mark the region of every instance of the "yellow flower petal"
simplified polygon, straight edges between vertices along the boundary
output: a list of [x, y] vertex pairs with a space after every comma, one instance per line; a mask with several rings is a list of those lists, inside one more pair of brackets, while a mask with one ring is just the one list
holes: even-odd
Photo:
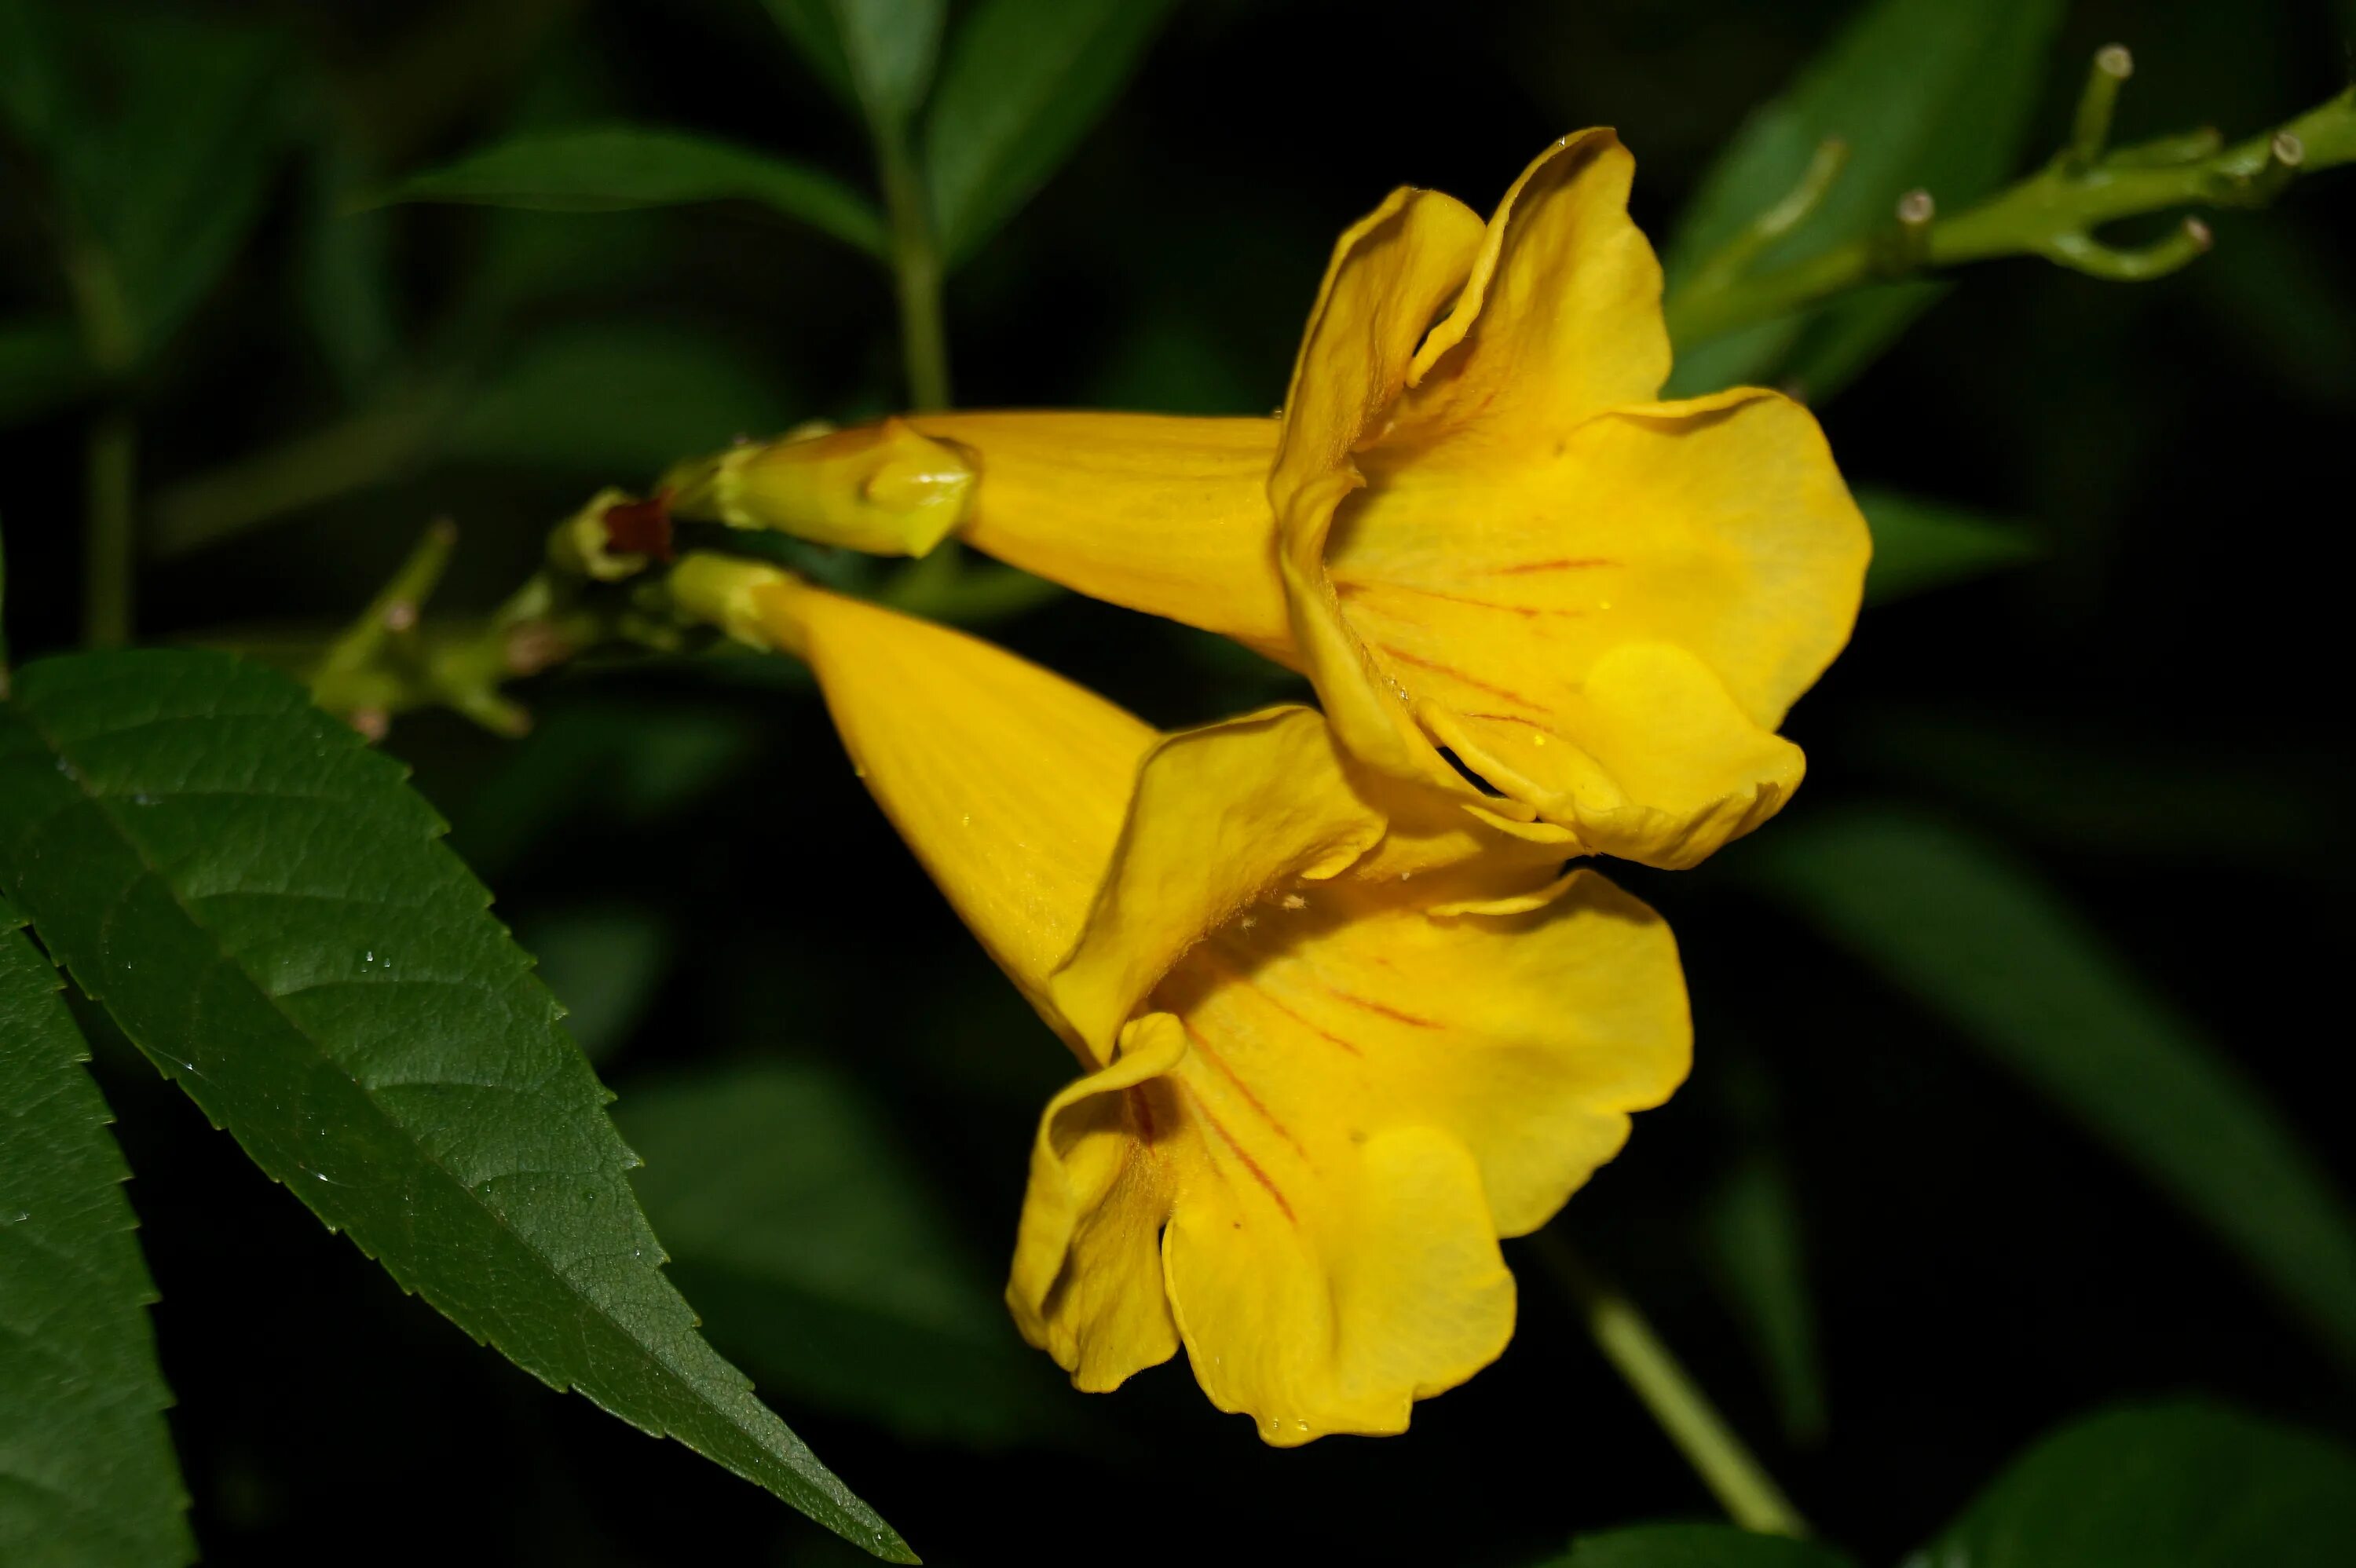
[[1499, 448], [1539, 441], [1606, 407], [1654, 400], [1671, 369], [1670, 344], [1661, 311], [1662, 274], [1652, 247], [1625, 211], [1634, 161], [1610, 129], [1592, 129], [1564, 137], [1534, 160], [1512, 187], [1492, 218], [1461, 298], [1418, 349], [1408, 389], [1383, 440], [1411, 444], [1422, 432], [1478, 427]]
[[1412, 1403], [1458, 1385], [1497, 1357], [1512, 1336], [1515, 1310], [1515, 1283], [1489, 1227], [1477, 1172], [1462, 1147], [1430, 1128], [1405, 1127], [1372, 1135], [1354, 1156], [1349, 1208], [1319, 1212], [1314, 1232], [1275, 1218], [1234, 1187], [1210, 1189], [1179, 1206], [1164, 1241], [1169, 1295], [1198, 1381], [1219, 1409], [1251, 1415], [1269, 1444], [1290, 1447], [1334, 1432], [1387, 1435], [1408, 1428]]
[[[1137, 1327], [1138, 1238], [1157, 1193], [1167, 1202], [1162, 1253], [1171, 1307], [1199, 1381], [1221, 1408], [1250, 1413], [1270, 1443], [1404, 1429], [1413, 1400], [1460, 1383], [1499, 1353], [1513, 1328], [1513, 1289], [1494, 1239], [1536, 1228], [1625, 1139], [1628, 1112], [1661, 1103], [1682, 1079], [1689, 1060], [1689, 1026], [1673, 940], [1651, 912], [1590, 873], [1576, 876], [1544, 907], [1505, 915], [1434, 919], [1389, 884], [1340, 877], [1237, 920], [1179, 960], [1123, 1040], [1129, 1053], [1151, 1041], [1151, 1082], [1098, 1074], [1059, 1097], [1042, 1138], [1055, 1157], [1035, 1162], [1014, 1292], [1045, 1300], [1044, 1284], [1107, 1267], [1101, 1250], [1083, 1260], [1079, 1237], [1125, 1236], [1117, 1281], [1088, 1312], [1044, 1313], [1065, 1328], [1033, 1333], [1068, 1367], [1139, 1366], [1162, 1341]], [[1091, 1344], [1123, 1346], [1123, 1354], [1089, 1363]]]
[[1297, 359], [1284, 413], [1283, 437], [1267, 486], [1278, 526], [1278, 560], [1290, 613], [1294, 658], [1314, 681], [1328, 715], [1352, 752], [1386, 772], [1448, 785], [1451, 773], [1415, 730], [1409, 716], [1376, 686], [1363, 652], [1344, 635], [1321, 564], [1334, 508], [1364, 481], [1351, 454], [1373, 434], [1406, 384], [1419, 344], [1441, 308], [1459, 293], [1482, 241], [1483, 226], [1469, 208], [1441, 194], [1402, 187], [1337, 241]]
[[1869, 538], [1811, 416], [1781, 395], [1749, 389], [1687, 402], [1611, 411], [1579, 423], [1545, 446], [1504, 456], [1471, 443], [1361, 457], [1374, 482], [1349, 503], [1323, 560], [1334, 606], [1328, 641], [1358, 656], [1324, 661], [1321, 685], [1360, 677], [1361, 701], [1333, 704], [1338, 720], [1387, 695], [1491, 784], [1594, 849], [1665, 866], [1687, 866], [1772, 814], [1801, 777], [1797, 751], [1772, 734], [1788, 707], [1840, 650], [1859, 603]]
[[1108, 1061], [1113, 1039], [1142, 998], [1182, 954], [1278, 889], [1337, 876], [1384, 837], [1386, 822], [1353, 793], [1325, 721], [1312, 709], [1290, 706], [1167, 737], [1142, 765], [1124, 834], [1081, 938], [1051, 983], [1051, 995], [1065, 1017]]
[[1131, 1024], [1114, 1063], [1067, 1087], [1052, 1101], [1041, 1119], [1006, 1300], [1027, 1342], [1050, 1353], [1084, 1392], [1108, 1392], [1138, 1371], [1167, 1360], [1179, 1346], [1162, 1277], [1160, 1240], [1175, 1192], [1167, 1140], [1183, 1135], [1161, 1079], [1186, 1051], [1184, 1033], [1164, 1014]]
[[1286, 605], [1273, 570], [1273, 526], [1265, 487], [1280, 427], [1268, 418], [1196, 418], [1094, 412], [945, 412], [911, 416], [917, 430], [975, 453], [983, 475], [961, 538], [1001, 560], [1113, 603], [1179, 619], [1280, 656], [1290, 641]]
[[1137, 769], [1159, 738], [1151, 727], [1098, 696], [982, 640], [787, 580], [752, 594], [761, 624], [775, 645], [795, 652], [812, 667], [847, 751], [870, 791], [991, 955], [1058, 1029], [1064, 1028], [1047, 999], [1047, 978], [1076, 939], [1119, 836]]

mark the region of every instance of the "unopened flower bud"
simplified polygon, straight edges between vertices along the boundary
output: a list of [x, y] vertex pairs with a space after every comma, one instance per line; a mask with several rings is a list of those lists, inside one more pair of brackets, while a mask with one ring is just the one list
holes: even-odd
[[614, 486], [600, 490], [586, 506], [552, 531], [548, 543], [549, 562], [560, 571], [601, 581], [621, 581], [645, 569], [651, 556], [669, 557], [669, 528], [661, 494], [645, 501]]
[[897, 418], [853, 428], [741, 445], [715, 457], [681, 464], [664, 477], [674, 512], [682, 517], [716, 520], [735, 528], [781, 531], [812, 542], [884, 555], [925, 556], [965, 519], [977, 475], [967, 453], [951, 443], [928, 439]]
[[786, 645], [763, 615], [759, 601], [763, 590], [793, 588], [797, 581], [784, 570], [765, 563], [712, 552], [696, 551], [682, 556], [668, 576], [671, 608], [681, 619], [716, 626], [735, 640], [761, 651], [800, 651]]

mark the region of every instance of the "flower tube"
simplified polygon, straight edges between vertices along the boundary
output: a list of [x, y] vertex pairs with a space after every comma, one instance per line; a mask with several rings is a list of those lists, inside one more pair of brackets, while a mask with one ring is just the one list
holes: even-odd
[[[1343, 743], [1366, 766], [1448, 790], [1490, 812], [1565, 827], [1583, 848], [1665, 867], [1687, 867], [1774, 814], [1803, 777], [1801, 751], [1776, 733], [1787, 710], [1844, 646], [1859, 604], [1870, 539], [1812, 415], [1782, 394], [1747, 388], [1676, 402], [1656, 400], [1671, 364], [1655, 255], [1625, 211], [1633, 162], [1609, 130], [1566, 136], [1530, 165], [1487, 222], [1449, 196], [1402, 187], [1341, 238], [1320, 291], [1280, 417], [1229, 419], [1084, 412], [946, 412], [907, 416], [910, 428], [963, 454], [976, 472], [961, 537], [1006, 561], [1093, 595], [1235, 637], [1310, 675]], [[787, 505], [755, 520], [802, 532], [809, 508]]]

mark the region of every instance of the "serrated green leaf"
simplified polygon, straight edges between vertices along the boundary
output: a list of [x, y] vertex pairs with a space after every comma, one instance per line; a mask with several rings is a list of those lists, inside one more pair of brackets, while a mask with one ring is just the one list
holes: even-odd
[[1060, 1377], [1015, 1335], [994, 1279], [949, 1225], [888, 1118], [853, 1082], [818, 1062], [773, 1061], [737, 1065], [626, 1091], [616, 1110], [624, 1133], [647, 1161], [634, 1179], [714, 1339], [773, 1387], [916, 1437], [948, 1437], [986, 1445], [1069, 1435], [1079, 1419]]
[[1169, 8], [1170, 0], [984, 0], [952, 37], [925, 129], [926, 164], [938, 240], [952, 265], [970, 253], [1043, 185], [1101, 116], [1133, 69]]
[[1742, 1531], [1730, 1526], [1706, 1524], [1665, 1524], [1634, 1527], [1579, 1537], [1568, 1554], [1554, 1560], [1547, 1568], [1851, 1568], [1851, 1558], [1822, 1544]]
[[2150, 989], [2064, 900], [1999, 845], [1915, 814], [1884, 808], [1791, 823], [1761, 843], [1750, 860], [1762, 886], [1956, 1028], [1960, 1035], [2069, 1113], [2203, 1222], [2304, 1317], [2348, 1368], [2356, 1371], [2356, 1221], [2313, 1155], [2233, 1060]]
[[1885, 489], [1858, 486], [1854, 496], [1873, 533], [1873, 555], [1866, 583], [1866, 603], [1882, 603], [1935, 588], [1970, 580], [2043, 557], [2044, 544], [2024, 527], [1965, 508]]
[[[2018, 165], [2050, 62], [2051, 47], [2063, 9], [2061, 0], [1873, 0], [1859, 10], [1783, 94], [1755, 112], [1717, 159], [1679, 222], [1665, 257], [1672, 293], [1755, 218], [1795, 187], [1820, 142], [1838, 136], [1849, 145], [1848, 164], [1815, 214], [1758, 259], [1760, 270], [1796, 262], [1889, 223], [1901, 195], [1922, 187], [1949, 213], [1992, 191]], [[1788, 319], [1749, 330], [1740, 349], [1723, 343], [1707, 356], [1682, 343], [1669, 396], [1687, 396], [1741, 382], [1791, 379], [1778, 368], [1805, 367], [1809, 374], [1844, 381], [1857, 375], [1936, 294], [1915, 291], [1869, 294], [1831, 304], [1806, 324]], [[1809, 382], [1803, 392], [1820, 399], [1825, 390]], [[1811, 354], [1810, 337], [1831, 340]]]
[[75, 981], [267, 1172], [453, 1320], [555, 1388], [573, 1388], [645, 1431], [676, 1436], [876, 1554], [911, 1561], [897, 1536], [840, 1484], [696, 1333], [694, 1316], [660, 1271], [662, 1254], [624, 1175], [633, 1160], [602, 1109], [608, 1095], [556, 1021], [557, 1006], [487, 910], [488, 893], [439, 841], [444, 825], [403, 782], [401, 769], [313, 706], [286, 677], [214, 653], [147, 651], [57, 657], [26, 667], [0, 719], [0, 878]]
[[36, 318], [0, 325], [0, 426], [36, 417], [73, 399], [91, 384], [92, 373], [79, 334], [71, 323], [61, 318]]
[[183, 1515], [187, 1504], [163, 1412], [173, 1403], [156, 1361], [154, 1337], [145, 1308], [157, 1298], [134, 1236], [136, 1222], [121, 1186], [130, 1174], [106, 1127], [113, 1118], [82, 1065], [91, 1054], [60, 997], [59, 974], [22, 932], [23, 917], [0, 899], [0, 1560], [16, 1568], [143, 1568], [192, 1563], [197, 1552]]
[[2115, 1410], [2086, 1417], [2046, 1437], [2012, 1463], [1934, 1542], [1908, 1558], [1903, 1568], [2341, 1568], [2356, 1542], [2356, 1454], [2343, 1445], [2228, 1409], [2190, 1403]]
[[1815, 1304], [1807, 1283], [1801, 1211], [1788, 1173], [1780, 1161], [1759, 1154], [1737, 1162], [1710, 1191], [1701, 1217], [1704, 1256], [1744, 1332], [1755, 1360], [1764, 1371], [1785, 1436], [1802, 1445], [1820, 1440], [1826, 1425], [1824, 1375], [1817, 1346]]
[[794, 397], [739, 346], [706, 335], [647, 324], [616, 323], [570, 327], [537, 338], [472, 396], [441, 437], [444, 453], [457, 458], [542, 465], [605, 477], [654, 475], [686, 454], [726, 446], [736, 436], [774, 432], [788, 422]]
[[857, 249], [881, 256], [886, 246], [883, 219], [868, 198], [830, 174], [788, 159], [682, 131], [614, 126], [525, 133], [477, 150], [444, 167], [413, 176], [386, 192], [385, 200], [456, 202], [564, 212], [594, 212], [726, 201], [753, 202], [802, 221]]

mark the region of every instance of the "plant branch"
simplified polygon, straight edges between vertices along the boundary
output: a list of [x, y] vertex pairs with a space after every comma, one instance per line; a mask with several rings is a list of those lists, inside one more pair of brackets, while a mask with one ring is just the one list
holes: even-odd
[[85, 439], [84, 641], [93, 647], [121, 646], [131, 639], [134, 610], [137, 427], [122, 383], [138, 357], [137, 328], [112, 260], [95, 241], [73, 229], [61, 236], [61, 261], [88, 358], [106, 385], [105, 400], [94, 415]]
[[878, 130], [880, 174], [890, 225], [892, 255], [911, 409], [922, 411], [947, 407], [951, 400], [942, 298], [943, 268], [933, 230], [928, 193], [915, 163], [903, 128], [887, 126]]
[[[1950, 217], [1935, 216], [1926, 192], [1910, 193], [1887, 226], [1813, 257], [1762, 274], [1748, 276], [1748, 264], [1765, 245], [1756, 233], [1773, 211], [1734, 241], [1749, 250], [1708, 263], [1665, 304], [1673, 341], [1690, 345], [1813, 304], [1846, 291], [1941, 268], [2013, 255], [2038, 255], [2094, 276], [2128, 282], [2160, 277], [2187, 264], [2209, 248], [2208, 229], [2192, 218], [2170, 238], [2141, 250], [2120, 250], [2096, 238], [2096, 229], [2114, 221], [2187, 207], [2257, 208], [2269, 203], [2299, 175], [2356, 160], [2356, 87], [2276, 130], [2221, 149], [2213, 132], [2175, 136], [2107, 153], [2104, 151], [2116, 95], [2132, 67], [2124, 49], [2113, 45], [2097, 55], [2068, 145], [2040, 170], [1977, 205]], [[1820, 175], [1822, 153], [1808, 179], [1776, 212], [1803, 197]]]
[[1531, 1246], [1575, 1303], [1596, 1346], [1624, 1380], [1736, 1524], [1746, 1530], [1797, 1537], [1809, 1535], [1808, 1525], [1627, 1296], [1601, 1279], [1567, 1243], [1549, 1231], [1530, 1238]]
[[[386, 586], [311, 665], [305, 677], [315, 701], [373, 738], [383, 735], [393, 715], [425, 707], [446, 707], [502, 735], [519, 736], [530, 729], [530, 712], [503, 693], [504, 685], [600, 646], [620, 642], [670, 652], [681, 641], [676, 626], [642, 609], [640, 593], [605, 586], [594, 577], [564, 564], [587, 565], [578, 550], [557, 548], [581, 518], [559, 526], [548, 565], [534, 573], [485, 620], [428, 625], [422, 613], [455, 546], [456, 529], [444, 519], [432, 525]], [[604, 555], [597, 570], [633, 571], [641, 558]], [[603, 496], [588, 508], [591, 522], [602, 528], [609, 509]]]

